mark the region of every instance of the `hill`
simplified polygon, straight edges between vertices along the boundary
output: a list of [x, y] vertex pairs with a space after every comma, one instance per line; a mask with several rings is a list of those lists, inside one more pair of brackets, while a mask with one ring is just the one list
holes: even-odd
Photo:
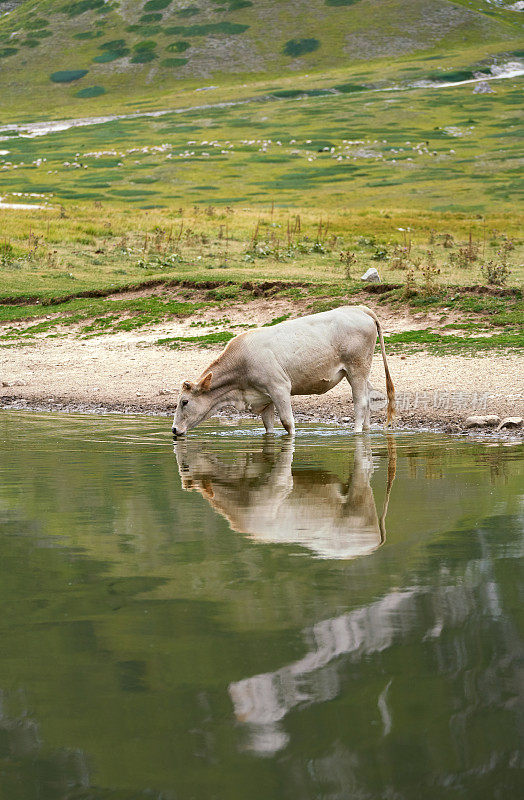
[[522, 15], [508, 8], [512, 4], [484, 0], [314, 0], [148, 0], [2, 0], [0, 10], [0, 57], [3, 122], [25, 115], [33, 119], [38, 115], [83, 113], [84, 108], [113, 110], [167, 99], [186, 89], [201, 88], [210, 82], [224, 87], [290, 75], [321, 75], [325, 70], [350, 69], [377, 62], [386, 64], [414, 56], [458, 55], [463, 51], [479, 48], [478, 56], [515, 49]]

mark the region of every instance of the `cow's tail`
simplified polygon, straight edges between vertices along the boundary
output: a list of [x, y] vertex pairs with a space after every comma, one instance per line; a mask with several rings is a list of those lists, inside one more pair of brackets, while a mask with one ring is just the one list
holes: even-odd
[[389, 426], [393, 422], [395, 415], [395, 391], [393, 382], [389, 370], [386, 355], [382, 329], [379, 320], [374, 312], [369, 308], [363, 305], [359, 307], [372, 318], [376, 324], [381, 350], [384, 365], [388, 403], [387, 410], [387, 417], [386, 426]]

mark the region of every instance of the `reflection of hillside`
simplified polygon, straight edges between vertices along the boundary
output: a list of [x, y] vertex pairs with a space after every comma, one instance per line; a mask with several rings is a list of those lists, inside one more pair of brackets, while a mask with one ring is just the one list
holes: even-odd
[[[266, 672], [229, 684], [229, 692], [236, 718], [246, 729], [246, 747], [262, 755], [268, 755], [284, 748], [291, 739], [284, 726], [284, 720], [291, 711], [330, 701], [342, 692], [351, 666], [365, 661], [368, 669], [370, 661], [389, 649], [412, 647], [415, 641], [434, 651], [441, 672], [467, 684], [449, 720], [457, 735], [470, 725], [470, 720], [492, 706], [503, 706], [509, 691], [521, 722], [524, 723], [524, 695], [519, 677], [519, 664], [524, 654], [524, 644], [504, 612], [502, 595], [495, 573], [495, 560], [482, 533], [479, 537], [483, 553], [481, 558], [469, 561], [457, 576], [452, 576], [447, 568], [442, 568], [433, 585], [416, 585], [403, 591], [395, 591], [368, 605], [318, 623], [302, 633], [308, 650], [303, 657], [272, 672]], [[402, 712], [391, 708], [388, 696], [395, 674], [386, 672], [383, 679], [384, 689], [375, 699], [385, 737], [396, 727]], [[478, 637], [482, 640], [488, 627], [497, 631], [497, 637], [503, 644], [504, 658], [496, 650], [486, 663], [476, 663], [474, 640]]]
[[321, 557], [345, 559], [370, 554], [385, 541], [385, 518], [391, 485], [395, 471], [396, 456], [392, 436], [389, 443], [388, 485], [383, 510], [379, 519], [370, 482], [373, 471], [372, 451], [368, 439], [358, 437], [355, 441], [352, 466], [347, 484], [343, 484], [336, 476], [324, 469], [293, 470], [294, 443], [287, 440], [280, 447], [273, 439], [266, 442], [261, 458], [253, 458], [250, 452], [242, 452], [234, 462], [226, 462], [217, 455], [203, 451], [200, 442], [185, 438], [176, 443], [175, 448], [182, 484], [187, 490], [196, 489], [208, 501], [212, 508], [224, 516], [232, 529], [245, 534], [257, 542], [303, 545]]

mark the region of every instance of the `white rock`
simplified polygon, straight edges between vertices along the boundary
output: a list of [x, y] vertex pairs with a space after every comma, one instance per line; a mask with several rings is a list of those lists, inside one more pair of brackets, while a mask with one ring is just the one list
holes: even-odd
[[497, 426], [500, 422], [500, 417], [496, 415], [486, 415], [482, 416], [478, 415], [474, 415], [467, 418], [465, 422], [466, 429], [467, 428], [479, 427], [483, 428], [488, 427], [493, 427]]
[[370, 268], [361, 276], [361, 280], [370, 282], [377, 283], [381, 282], [381, 280], [377, 270], [374, 268]]
[[498, 426], [497, 430], [504, 428], [518, 428], [523, 426], [524, 420], [522, 417], [507, 417], [502, 420]]

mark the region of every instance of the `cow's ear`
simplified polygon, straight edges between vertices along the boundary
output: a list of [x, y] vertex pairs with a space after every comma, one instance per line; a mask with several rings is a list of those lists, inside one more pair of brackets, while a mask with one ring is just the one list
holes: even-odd
[[200, 382], [199, 384], [199, 388], [202, 392], [206, 392], [210, 390], [213, 374], [212, 372], [208, 372]]
[[184, 381], [182, 385], [183, 390], [190, 391], [193, 389], [193, 385], [192, 383], [188, 381]]

